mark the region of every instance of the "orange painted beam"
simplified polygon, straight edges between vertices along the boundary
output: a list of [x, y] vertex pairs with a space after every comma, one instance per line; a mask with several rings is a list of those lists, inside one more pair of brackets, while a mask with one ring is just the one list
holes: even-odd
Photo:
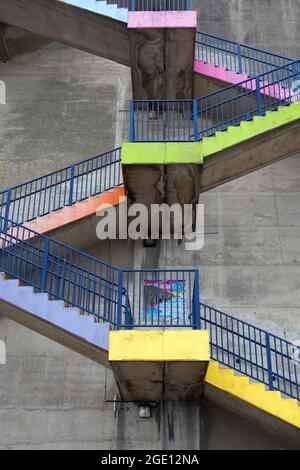
[[[93, 196], [83, 201], [78, 202], [71, 206], [66, 206], [60, 210], [51, 212], [30, 222], [28, 222], [21, 225], [40, 234], [46, 234], [55, 230], [69, 225], [88, 217], [95, 216], [101, 205], [101, 211], [112, 206], [117, 206], [125, 200], [125, 191], [123, 187], [117, 187], [111, 191], [105, 192], [97, 196]], [[13, 239], [10, 238], [15, 234], [16, 238], [20, 236], [20, 230], [18, 227], [8, 232], [8, 236], [7, 243], [13, 243]], [[30, 233], [32, 232], [24, 230], [22, 234], [22, 239], [25, 240], [31, 238]], [[2, 246], [3, 241], [0, 245]]]

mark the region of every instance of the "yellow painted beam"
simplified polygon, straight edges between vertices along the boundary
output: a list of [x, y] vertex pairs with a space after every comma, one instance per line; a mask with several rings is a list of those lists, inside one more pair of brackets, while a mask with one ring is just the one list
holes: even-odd
[[299, 429], [300, 429], [300, 408], [297, 404], [297, 400], [282, 398], [282, 397], [279, 391], [267, 391], [264, 385], [251, 383], [248, 378], [235, 375], [232, 369], [220, 369], [218, 362], [210, 362], [205, 381], [209, 384], [269, 414]]
[[155, 362], [159, 361], [163, 362], [174, 361], [191, 361], [196, 362], [201, 361], [209, 361], [210, 357], [209, 342], [209, 335], [208, 331], [192, 330], [126, 330], [122, 331], [111, 331], [109, 343], [109, 361], [144, 361]]

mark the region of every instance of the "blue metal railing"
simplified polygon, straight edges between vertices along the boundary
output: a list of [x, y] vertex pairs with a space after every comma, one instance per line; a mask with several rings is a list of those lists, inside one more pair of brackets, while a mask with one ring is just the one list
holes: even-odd
[[[39, 292], [48, 293], [52, 298], [63, 300], [67, 306], [77, 307], [83, 313], [94, 316], [98, 321], [109, 322], [115, 329], [147, 327], [179, 327], [200, 328], [199, 283], [199, 275], [197, 270], [171, 270], [165, 269], [141, 270], [119, 269], [49, 237], [40, 234], [19, 224], [9, 221], [10, 230], [7, 230], [7, 219], [0, 217], [0, 270], [28, 285], [32, 286]], [[182, 295], [177, 295], [180, 287]]]
[[130, 11], [186, 11], [190, 9], [190, 4], [189, 0], [107, 0], [107, 4], [116, 4], [120, 8], [126, 8]]
[[121, 147], [103, 154], [94, 156], [62, 169], [32, 180], [9, 189], [0, 193], [0, 215], [16, 223], [22, 223], [30, 221], [54, 211], [61, 209], [66, 206], [70, 206], [89, 197], [108, 191], [122, 184], [121, 157]]
[[194, 142], [213, 135], [218, 131], [225, 131], [230, 126], [239, 125], [241, 121], [251, 120], [255, 116], [262, 116], [268, 111], [275, 111], [280, 106], [289, 105], [293, 99], [292, 91], [294, 82], [300, 79], [300, 61], [295, 61], [254, 78], [246, 80], [195, 100], [135, 100], [131, 102], [130, 120], [131, 124], [130, 135], [130, 142]]
[[292, 62], [292, 59], [283, 56], [259, 49], [203, 32], [197, 30], [196, 38], [195, 58], [218, 67], [223, 67], [227, 70], [234, 71], [240, 74], [247, 74], [249, 78], [269, 72], [276, 68], [282, 67]]
[[[12, 277], [20, 280], [26, 285], [33, 286], [38, 292], [47, 293], [54, 299], [63, 300], [67, 306], [77, 307], [83, 313], [95, 316], [98, 321], [104, 321], [116, 326], [118, 309], [118, 270], [110, 265], [48, 237], [10, 221], [11, 230], [5, 232], [6, 220], [0, 216], [0, 271], [5, 272]], [[121, 309], [123, 313], [126, 308], [126, 294], [124, 288], [121, 293]]]
[[137, 270], [119, 269], [57, 241], [12, 222], [13, 228], [6, 233], [2, 227], [7, 223], [4, 218], [0, 216], [0, 270], [28, 285], [33, 286], [37, 292], [47, 293], [52, 299], [63, 300], [66, 305], [78, 308], [82, 313], [94, 316], [97, 321], [110, 323], [113, 329], [150, 328], [197, 328], [206, 329], [210, 332], [211, 352], [212, 359], [268, 386], [270, 390], [278, 390], [289, 396], [299, 400], [299, 349], [291, 343], [243, 321], [226, 314], [208, 305], [199, 302], [199, 274], [197, 270]]
[[[299, 356], [299, 348], [287, 341], [199, 302], [199, 274], [197, 270], [141, 270], [119, 269], [34, 231], [23, 227], [22, 223], [122, 184], [120, 166], [120, 148], [110, 152], [97, 156], [45, 176], [7, 190], [0, 194], [0, 270], [41, 292], [48, 293], [51, 298], [63, 300], [67, 306], [74, 306], [83, 313], [95, 316], [96, 320], [110, 323], [114, 329], [129, 328], [195, 328], [208, 329], [210, 333], [212, 359], [268, 386], [270, 390], [277, 390], [299, 400], [299, 365], [295, 359]], [[248, 119], [291, 102], [291, 82], [299, 79], [299, 61], [266, 71], [267, 73], [196, 100], [133, 101], [131, 107], [131, 141], [196, 141]], [[266, 56], [259, 61], [257, 56], [255, 60], [269, 66]]]
[[197, 269], [157, 269], [151, 270], [147, 269], [122, 269], [122, 286], [124, 286], [130, 300], [130, 324], [124, 324], [125, 328], [132, 325], [136, 328], [142, 327], [155, 328], [167, 327], [188, 328], [200, 329], [199, 278], [199, 274]]
[[208, 330], [210, 334], [211, 350], [211, 358], [228, 367], [255, 380], [264, 384], [271, 390], [277, 390], [293, 398], [300, 400], [300, 348], [285, 340], [279, 337], [269, 333], [248, 323], [231, 316], [201, 302], [201, 328]]

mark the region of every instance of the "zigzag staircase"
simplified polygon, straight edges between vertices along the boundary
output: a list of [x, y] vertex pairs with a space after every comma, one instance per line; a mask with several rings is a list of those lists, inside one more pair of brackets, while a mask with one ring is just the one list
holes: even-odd
[[[0, 269], [3, 273], [0, 278], [0, 304], [3, 313], [18, 322], [108, 367], [108, 336], [110, 330], [157, 328], [201, 329], [210, 331], [210, 363], [206, 378], [205, 393], [209, 395], [210, 386], [227, 393], [287, 423], [296, 429], [300, 430], [300, 408], [296, 405], [300, 398], [300, 384], [299, 365], [295, 359], [300, 349], [287, 341], [199, 302], [199, 270], [126, 270], [104, 263], [46, 235], [65, 224], [74, 223], [83, 217], [88, 217], [95, 213], [99, 202], [118, 204], [123, 195], [121, 169], [121, 149], [116, 149], [0, 193]], [[300, 61], [268, 65], [269, 69], [244, 75], [241, 68], [242, 52], [238, 48], [237, 57], [231, 64], [238, 64], [241, 81], [237, 82], [237, 70], [232, 66], [224, 81], [234, 82], [233, 86], [196, 100], [131, 102], [131, 142], [140, 154], [139, 143], [145, 144], [143, 159], [132, 160], [132, 156], [123, 151], [122, 161], [126, 172], [126, 165], [151, 163], [145, 159], [155, 144], [182, 144], [180, 151], [185, 159], [194, 157], [186, 162], [205, 166], [209, 157], [224, 157], [223, 153], [264, 136], [269, 140], [295, 131], [299, 135], [300, 107], [294, 100], [292, 84], [300, 75]], [[179, 299], [172, 300], [171, 316], [167, 316], [163, 310], [145, 314], [144, 304], [150, 305], [157, 294], [152, 281], [163, 282], [161, 297], [168, 298], [167, 282], [185, 282], [185, 310], [183, 318], [172, 314], [179, 310]], [[122, 11], [103, 2], [72, 0], [72, 4], [102, 14], [104, 6], [112, 17], [121, 21]], [[204, 191], [231, 178], [223, 168], [222, 177], [202, 184]], [[206, 60], [212, 60], [211, 45], [207, 45], [207, 53], [195, 67], [203, 72]], [[261, 166], [256, 163], [235, 172], [234, 178]], [[178, 163], [175, 153], [168, 161], [168, 152], [163, 151], [164, 156], [160, 163]], [[300, 149], [299, 137], [294, 142], [287, 154], [291, 154]], [[195, 146], [185, 154], [186, 143]], [[260, 61], [251, 56], [251, 61], [260, 67]], [[216, 68], [221, 64], [212, 61], [212, 66]], [[280, 393], [290, 399], [282, 400]], [[151, 282], [152, 287], [144, 289]]]

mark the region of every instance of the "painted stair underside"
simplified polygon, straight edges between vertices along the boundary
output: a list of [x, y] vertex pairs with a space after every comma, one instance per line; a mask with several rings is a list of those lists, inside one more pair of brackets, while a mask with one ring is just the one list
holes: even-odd
[[[200, 60], [194, 60], [194, 72], [209, 78], [214, 79], [227, 84], [233, 85], [237, 85], [241, 82], [241, 88], [251, 91], [256, 91], [256, 82], [255, 78], [249, 81], [249, 76], [244, 73], [240, 74], [232, 70], [228, 70], [224, 67], [206, 63]], [[262, 89], [261, 94], [272, 97], [272, 98], [283, 99], [291, 94], [290, 90], [285, 89], [281, 87], [277, 84], [276, 86], [268, 86], [268, 82], [265, 81], [260, 83]], [[263, 88], [264, 85], [267, 88]]]
[[108, 366], [107, 356], [109, 331], [110, 327], [109, 323], [99, 323], [94, 321], [94, 316], [84, 315], [80, 315], [79, 309], [75, 308], [66, 308], [63, 301], [59, 300], [50, 300], [48, 294], [42, 293], [35, 293], [33, 287], [27, 286], [21, 286], [18, 280], [12, 279], [5, 279], [4, 275], [0, 273], [0, 299], [1, 313], [21, 324], [87, 357], [105, 366]]
[[[59, 210], [51, 212], [50, 214], [39, 217], [30, 222], [26, 222], [22, 224], [25, 227], [41, 234], [47, 234], [59, 229], [63, 228], [87, 218], [95, 216], [99, 211], [103, 211], [109, 207], [116, 206], [123, 202], [125, 197], [124, 188], [116, 187], [112, 191], [108, 191], [76, 203], [71, 206], [66, 206]], [[8, 234], [13, 237], [18, 234], [18, 228], [8, 230]], [[31, 231], [24, 231], [24, 240], [30, 236]]]
[[[284, 422], [288, 427], [283, 426], [282, 434], [290, 433], [290, 436], [300, 439], [300, 408], [296, 400], [285, 398], [277, 391], [268, 391], [263, 384], [255, 383], [251, 383], [248, 377], [240, 375], [236, 375], [232, 369], [224, 368], [217, 362], [210, 361], [205, 381], [204, 396], [222, 404], [230, 408], [237, 413], [241, 413], [250, 418], [255, 419], [265, 425], [267, 423], [271, 430], [277, 432]], [[256, 410], [254, 415], [252, 410]], [[270, 416], [275, 419], [269, 419]]]

